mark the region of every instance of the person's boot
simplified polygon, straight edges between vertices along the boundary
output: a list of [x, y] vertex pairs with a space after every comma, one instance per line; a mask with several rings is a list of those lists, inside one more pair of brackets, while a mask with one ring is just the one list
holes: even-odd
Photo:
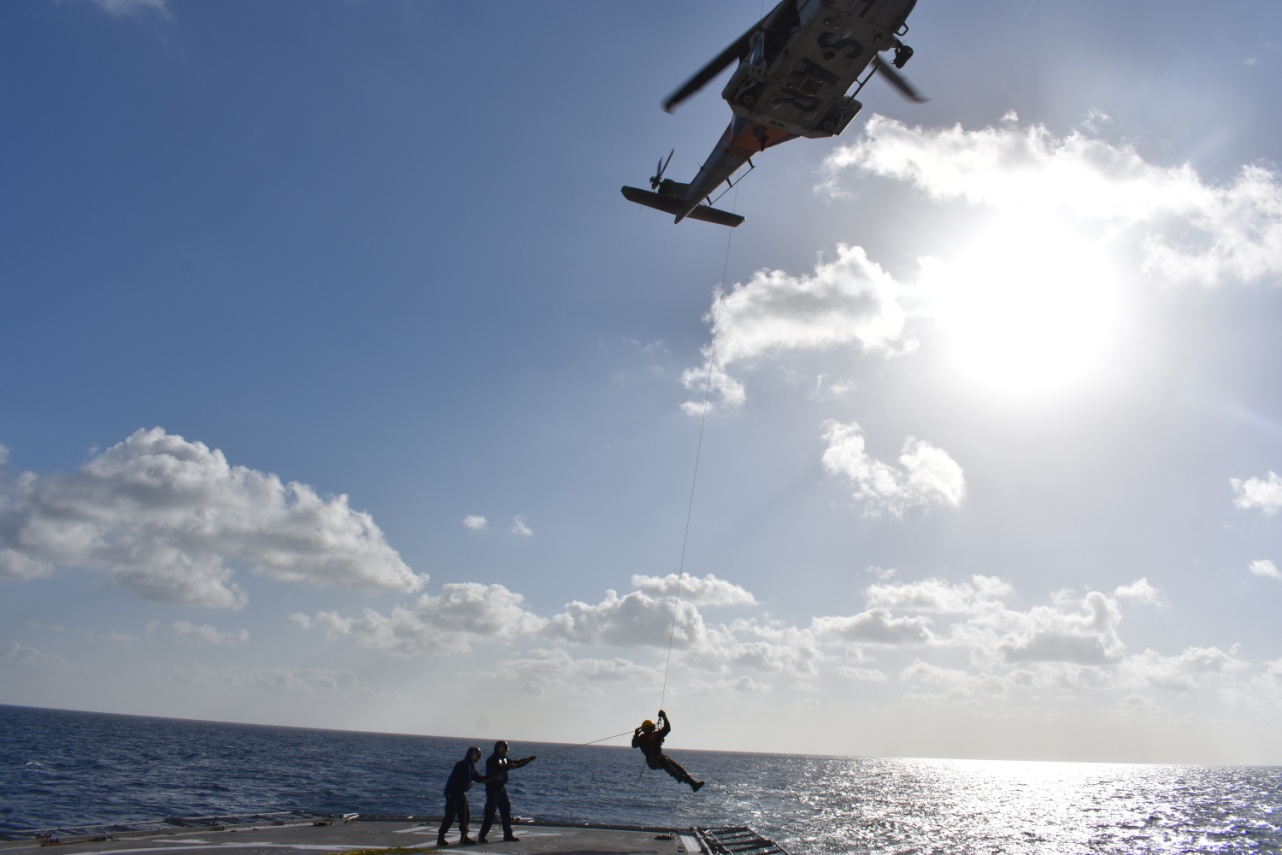
[[691, 787], [693, 792], [696, 792], [704, 786], [705, 781], [697, 781], [691, 778], [688, 783], [689, 783]]
[[459, 841], [460, 845], [475, 845], [476, 841], [464, 834]]
[[448, 842], [446, 840], [444, 836], [438, 836], [437, 842], [436, 844], [438, 848], [444, 848], [448, 846]]

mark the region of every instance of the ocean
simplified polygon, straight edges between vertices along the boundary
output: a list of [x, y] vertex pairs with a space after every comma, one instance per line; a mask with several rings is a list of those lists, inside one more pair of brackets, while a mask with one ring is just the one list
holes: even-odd
[[[669, 753], [707, 784], [698, 794], [643, 765], [639, 752], [621, 747], [512, 742], [510, 757], [540, 755], [537, 761], [512, 773], [509, 789], [516, 815], [542, 820], [673, 827], [747, 825], [797, 855], [828, 853], [1282, 853], [1282, 768], [1269, 767], [917, 760], [693, 751], [670, 739]], [[261, 726], [0, 706], [0, 838], [46, 829], [108, 824], [143, 825], [172, 817], [221, 816], [296, 810], [335, 814], [440, 816], [442, 787], [450, 769], [473, 741], [488, 755], [493, 741]], [[473, 813], [478, 814], [484, 793], [473, 791]]]

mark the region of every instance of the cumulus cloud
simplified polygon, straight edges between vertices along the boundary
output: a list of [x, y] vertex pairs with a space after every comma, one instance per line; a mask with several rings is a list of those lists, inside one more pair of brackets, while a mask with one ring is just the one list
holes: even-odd
[[1008, 662], [1062, 662], [1090, 665], [1119, 661], [1125, 646], [1116, 631], [1122, 617], [1116, 601], [1099, 592], [1090, 592], [1080, 603], [1076, 611], [1065, 610], [1063, 601], [1052, 607], [1035, 607], [1026, 614], [1020, 615], [997, 647]]
[[534, 532], [528, 525], [525, 517], [519, 515], [514, 518], [511, 531], [515, 535], [523, 537], [532, 537]]
[[702, 693], [720, 698], [735, 694], [744, 695], [755, 695], [772, 693], [774, 688], [771, 683], [760, 681], [746, 675], [736, 677], [700, 683], [697, 688]]
[[[0, 580], [24, 581], [51, 575], [55, 572], [54, 565], [46, 561], [42, 561], [20, 551], [6, 547], [0, 547]], [[3, 499], [0, 499], [0, 514], [3, 514]]]
[[822, 457], [823, 468], [830, 474], [843, 476], [854, 483], [854, 498], [863, 503], [866, 513], [871, 516], [886, 514], [901, 518], [909, 510], [937, 505], [958, 507], [965, 496], [965, 481], [962, 469], [944, 450], [910, 436], [905, 441], [896, 467], [871, 457], [866, 451], [864, 434], [858, 424], [829, 421], [823, 438], [829, 443]]
[[478, 531], [486, 529], [488, 525], [488, 521], [484, 516], [476, 515], [468, 515], [463, 520], [464, 526], [473, 531]]
[[1015, 591], [1010, 584], [996, 577], [974, 575], [969, 582], [952, 583], [939, 579], [930, 579], [914, 582], [878, 584], [870, 586], [864, 594], [870, 607], [948, 614], [970, 614], [1001, 606], [1001, 598], [1011, 596]]
[[1149, 583], [1146, 576], [1129, 585], [1121, 586], [1115, 589], [1114, 596], [1120, 599], [1132, 599], [1149, 604], [1158, 604], [1160, 600], [1158, 589]]
[[850, 168], [911, 183], [935, 199], [958, 199], [972, 204], [1007, 210], [1043, 211], [1051, 208], [1112, 227], [1142, 225], [1145, 233], [1140, 243], [1146, 270], [1168, 282], [1215, 286], [1224, 280], [1255, 281], [1282, 274], [1282, 181], [1275, 171], [1260, 165], [1244, 166], [1232, 182], [1220, 186], [1203, 183], [1191, 166], [1162, 167], [1149, 163], [1134, 150], [1077, 131], [1058, 138], [1041, 125], [979, 129], [913, 127], [876, 115], [865, 126], [861, 140], [833, 151], [824, 164], [833, 176]]
[[403, 657], [428, 656], [468, 652], [475, 642], [490, 639], [508, 640], [537, 633], [546, 625], [546, 620], [525, 609], [523, 596], [497, 584], [453, 583], [444, 585], [440, 596], [422, 595], [411, 607], [397, 606], [387, 615], [366, 607], [358, 617], [345, 617], [334, 611], [322, 611], [310, 617], [291, 616], [295, 623], [305, 628], [320, 627], [332, 638], [349, 638], [364, 647]]
[[813, 632], [772, 622], [764, 622], [755, 618], [736, 621], [729, 625], [710, 628], [698, 646], [683, 652], [682, 665], [716, 673], [728, 674], [745, 669], [768, 674], [782, 673], [797, 677], [812, 677], [818, 675], [820, 663], [825, 659]]
[[152, 13], [167, 16], [169, 12], [168, 5], [168, 0], [93, 0], [94, 3], [115, 17], [124, 17], [137, 14]]
[[69, 667], [65, 659], [54, 654], [48, 654], [36, 648], [22, 644], [15, 640], [11, 640], [0, 653], [0, 661], [7, 665], [19, 668], [32, 670], [65, 669]]
[[1233, 503], [1236, 507], [1246, 510], [1257, 509], [1269, 516], [1276, 514], [1282, 507], [1282, 477], [1270, 470], [1265, 478], [1229, 479], [1235, 495]]
[[817, 638], [824, 641], [837, 641], [890, 646], [917, 646], [931, 644], [935, 639], [929, 627], [930, 620], [919, 616], [896, 618], [887, 609], [874, 608], [857, 615], [845, 617], [817, 617], [812, 619], [811, 629]]
[[0, 578], [19, 579], [49, 574], [55, 566], [79, 567], [107, 573], [119, 584], [147, 599], [222, 608], [240, 608], [248, 598], [234, 579], [238, 566], [283, 581], [416, 592], [428, 579], [407, 567], [369, 515], [351, 508], [345, 495], [321, 497], [309, 486], [296, 482], [284, 483], [275, 475], [229, 464], [222, 452], [155, 428], [138, 432], [89, 461], [78, 471], [41, 477], [30, 473], [0, 481]]
[[621, 597], [613, 590], [607, 590], [605, 599], [595, 605], [576, 601], [568, 603], [562, 613], [552, 618], [544, 631], [549, 638], [579, 644], [599, 644], [628, 647], [639, 646], [686, 647], [706, 639], [706, 629], [703, 619], [694, 604], [686, 600], [674, 601], [668, 598], [658, 599], [641, 592], [633, 592]]
[[[747, 397], [742, 383], [729, 374], [730, 367], [777, 354], [854, 347], [868, 353], [891, 355], [910, 349], [914, 344], [904, 337], [905, 313], [896, 298], [896, 283], [883, 269], [868, 259], [861, 247], [838, 246], [836, 260], [818, 264], [812, 274], [797, 276], [778, 270], [760, 270], [746, 283], [738, 283], [728, 292], [718, 292], [706, 319], [712, 326], [712, 341], [703, 349], [704, 367], [686, 370], [682, 379], [688, 389], [704, 390], [707, 384], [724, 406], [739, 406]], [[686, 412], [701, 413], [703, 402], [686, 402]]]
[[1124, 670], [1127, 677], [1134, 682], [1174, 691], [1187, 691], [1197, 687], [1210, 678], [1243, 668], [1244, 664], [1230, 654], [1213, 647], [1206, 648], [1190, 647], [1180, 654], [1172, 657], [1163, 656], [1151, 650], [1130, 658], [1125, 662]]
[[148, 625], [147, 630], [151, 633], [160, 633], [175, 641], [217, 645], [239, 645], [248, 641], [249, 633], [245, 628], [235, 631], [223, 631], [206, 624], [198, 625], [186, 620], [179, 620], [166, 625], [154, 621]]
[[752, 594], [742, 587], [709, 574], [701, 578], [682, 573], [679, 578], [675, 573], [662, 577], [632, 575], [631, 582], [634, 589], [650, 597], [659, 599], [678, 597], [699, 606], [755, 605], [756, 601]]
[[1282, 578], [1282, 574], [1272, 560], [1266, 559], [1261, 559], [1250, 562], [1249, 571], [1254, 575], [1270, 578]]

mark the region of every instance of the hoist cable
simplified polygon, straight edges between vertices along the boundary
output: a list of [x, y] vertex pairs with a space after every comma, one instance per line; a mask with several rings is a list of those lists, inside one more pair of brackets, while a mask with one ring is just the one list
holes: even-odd
[[[721, 296], [725, 289], [733, 230], [728, 230], [720, 287], [714, 300], [714, 314], [712, 320], [712, 336], [708, 351], [708, 362], [701, 416], [692, 477], [688, 500], [687, 513], [678, 570], [676, 577], [676, 589], [673, 599], [673, 611], [660, 705], [660, 709], [664, 708], [671, 659], [680, 600], [682, 580], [691, 524], [698, 472], [716, 361], [716, 346], [717, 326]], [[732, 211], [736, 209], [738, 190], [736, 190]]]

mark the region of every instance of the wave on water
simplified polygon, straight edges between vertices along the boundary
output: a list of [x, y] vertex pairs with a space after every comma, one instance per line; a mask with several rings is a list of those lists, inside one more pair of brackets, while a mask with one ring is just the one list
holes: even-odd
[[[747, 825], [795, 853], [1153, 853], [1261, 853], [1282, 851], [1282, 768], [909, 760], [686, 751], [674, 744], [669, 752], [707, 785], [696, 795], [661, 772], [647, 770], [637, 751], [617, 747], [512, 743], [513, 756], [540, 755], [538, 761], [512, 773], [509, 789], [517, 814], [548, 821], [673, 827]], [[248, 815], [295, 811], [328, 814], [440, 816], [444, 781], [455, 762], [475, 740], [282, 728], [0, 706], [0, 837], [54, 828], [151, 823], [169, 817]], [[473, 793], [475, 814], [484, 793]]]

